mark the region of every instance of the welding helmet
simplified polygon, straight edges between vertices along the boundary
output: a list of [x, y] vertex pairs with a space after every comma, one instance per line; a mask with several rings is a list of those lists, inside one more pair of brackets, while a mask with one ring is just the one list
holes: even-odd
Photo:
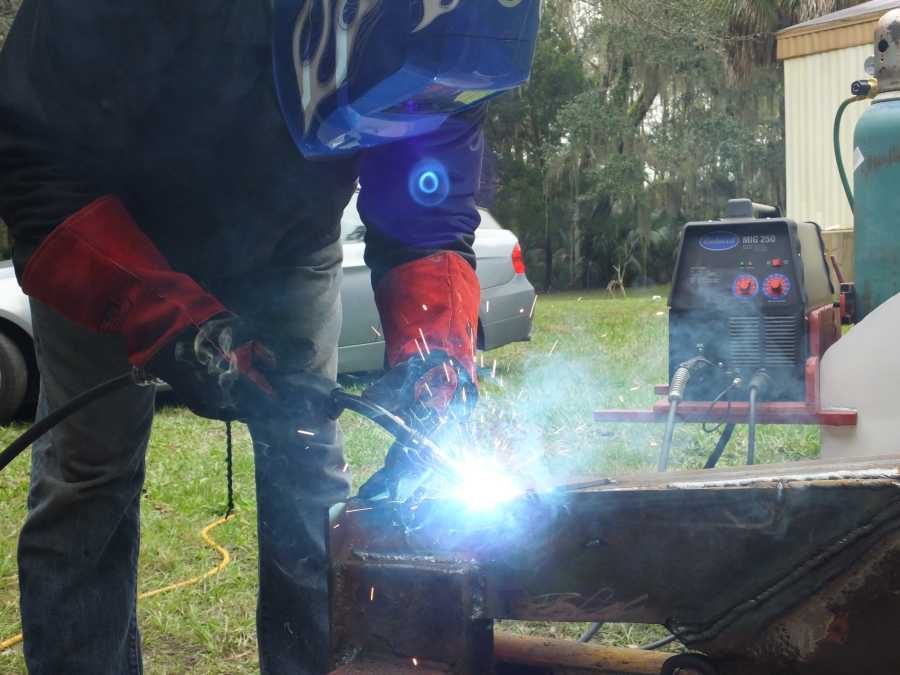
[[275, 78], [282, 111], [294, 139], [304, 155], [312, 158], [343, 154], [428, 133], [440, 127], [449, 117], [528, 81], [540, 24], [541, 0], [274, 0], [273, 50]]

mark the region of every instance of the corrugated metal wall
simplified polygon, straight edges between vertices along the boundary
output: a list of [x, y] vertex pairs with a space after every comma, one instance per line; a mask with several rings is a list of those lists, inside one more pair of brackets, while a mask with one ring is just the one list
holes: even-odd
[[[874, 53], [871, 45], [865, 45], [785, 60], [787, 206], [788, 216], [796, 220], [812, 220], [826, 229], [849, 228], [853, 226], [853, 217], [845, 198], [833, 157], [833, 125], [835, 112], [842, 101], [850, 96], [850, 83], [865, 76], [864, 61]], [[853, 163], [853, 134], [856, 124], [870, 102], [862, 102], [850, 106], [844, 117], [842, 143], [845, 163], [852, 181]]]

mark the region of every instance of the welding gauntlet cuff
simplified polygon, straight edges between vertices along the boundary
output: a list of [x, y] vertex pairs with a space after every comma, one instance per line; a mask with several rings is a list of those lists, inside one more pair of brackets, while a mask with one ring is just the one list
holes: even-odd
[[22, 286], [26, 293], [76, 323], [96, 332], [122, 335], [126, 337], [129, 359], [134, 366], [143, 367], [165, 345], [189, 326], [199, 327], [213, 317], [228, 312], [223, 305], [189, 276], [173, 270], [152, 241], [143, 233], [119, 200], [106, 195], [75, 213], [54, 229], [30, 258], [23, 275]]
[[375, 294], [385, 336], [388, 373], [368, 394], [415, 425], [417, 419], [430, 411], [444, 416], [452, 407], [462, 413], [471, 410], [477, 396], [477, 378], [475, 359], [480, 292], [479, 280], [471, 266], [456, 253], [440, 253], [397, 267], [386, 275], [377, 286]]

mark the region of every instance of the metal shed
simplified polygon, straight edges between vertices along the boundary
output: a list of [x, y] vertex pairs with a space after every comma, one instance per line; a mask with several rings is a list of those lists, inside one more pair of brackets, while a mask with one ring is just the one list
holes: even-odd
[[[845, 199], [833, 158], [832, 142], [834, 113], [841, 102], [849, 96], [850, 83], [865, 76], [864, 63], [873, 53], [873, 35], [878, 21], [885, 12], [900, 7], [900, 0], [873, 0], [786, 29], [778, 34], [778, 56], [784, 63], [785, 88], [787, 199], [788, 214], [794, 219], [815, 221], [824, 228], [829, 252], [836, 255], [847, 273], [852, 275], [853, 216]], [[853, 130], [869, 103], [865, 102], [851, 106], [844, 118], [842, 140], [845, 161], [851, 163], [853, 156]]]

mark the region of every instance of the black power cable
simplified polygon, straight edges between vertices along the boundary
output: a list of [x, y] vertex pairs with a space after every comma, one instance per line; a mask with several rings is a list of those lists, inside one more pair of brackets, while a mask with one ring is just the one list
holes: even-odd
[[226, 439], [227, 443], [226, 452], [226, 469], [227, 491], [227, 504], [225, 517], [228, 518], [233, 514], [235, 507], [233, 470], [233, 446], [232, 421], [226, 421]]
[[11, 462], [42, 436], [67, 418], [83, 409], [88, 405], [126, 386], [133, 384], [137, 381], [132, 371], [103, 383], [78, 396], [37, 422], [0, 453], [0, 471], [4, 470]]
[[715, 469], [732, 437], [736, 427], [735, 423], [727, 423], [713, 452], [708, 459], [703, 469]]

